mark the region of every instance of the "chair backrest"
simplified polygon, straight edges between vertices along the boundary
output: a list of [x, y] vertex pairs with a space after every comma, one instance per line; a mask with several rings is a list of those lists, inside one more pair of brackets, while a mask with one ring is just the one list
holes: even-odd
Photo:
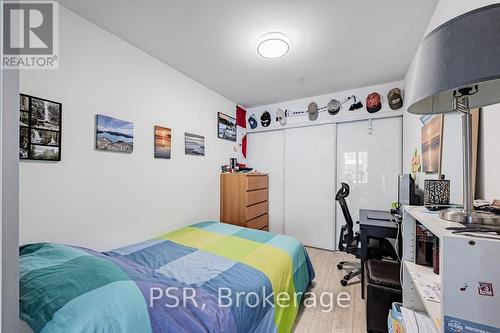
[[339, 190], [336, 195], [336, 201], [338, 201], [341, 207], [346, 223], [345, 228], [346, 234], [341, 235], [339, 242], [339, 250], [343, 250], [343, 244], [349, 244], [352, 240], [354, 236], [354, 232], [353, 229], [354, 223], [351, 216], [347, 203], [345, 199], [349, 194], [349, 185], [342, 182], [341, 185], [342, 186]]

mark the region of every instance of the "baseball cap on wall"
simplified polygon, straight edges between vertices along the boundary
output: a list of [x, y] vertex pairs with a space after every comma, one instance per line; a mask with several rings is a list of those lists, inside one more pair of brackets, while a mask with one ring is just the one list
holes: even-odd
[[317, 103], [313, 102], [311, 102], [308, 106], [308, 114], [309, 120], [313, 121], [317, 119], [318, 117], [318, 107]]
[[342, 104], [341, 102], [335, 99], [331, 99], [333, 100], [330, 100], [327, 106], [328, 113], [331, 115], [336, 115], [340, 111]]
[[389, 91], [388, 96], [388, 101], [389, 105], [392, 110], [396, 110], [402, 107], [403, 105], [403, 100], [401, 92], [402, 91], [398, 88], [394, 88]]
[[283, 126], [287, 123], [286, 116], [286, 111], [284, 111], [280, 108], [278, 108], [276, 112], [276, 121], [277, 121]]
[[271, 116], [269, 112], [267, 111], [265, 111], [261, 116], [261, 123], [263, 127], [268, 127], [271, 123]]
[[352, 100], [352, 102], [349, 108], [349, 111], [353, 111], [356, 110], [363, 108], [363, 103], [354, 95], [351, 96], [346, 99], [351, 100]]
[[381, 99], [380, 95], [376, 92], [372, 92], [374, 93], [369, 94], [366, 99], [366, 108], [369, 113], [373, 113], [378, 112], [381, 108]]
[[251, 114], [248, 120], [251, 130], [252, 129], [253, 129], [257, 128], [258, 124], [258, 122], [257, 122], [255, 114]]

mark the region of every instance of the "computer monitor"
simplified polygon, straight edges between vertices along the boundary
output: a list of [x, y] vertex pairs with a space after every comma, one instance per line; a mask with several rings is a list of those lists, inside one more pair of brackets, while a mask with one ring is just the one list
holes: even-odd
[[417, 196], [415, 188], [415, 182], [410, 174], [402, 174], [398, 176], [398, 201], [399, 205], [420, 205], [420, 198]]

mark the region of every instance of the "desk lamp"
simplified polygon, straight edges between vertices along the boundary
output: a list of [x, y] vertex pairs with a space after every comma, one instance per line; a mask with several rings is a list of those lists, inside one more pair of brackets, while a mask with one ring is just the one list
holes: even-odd
[[454, 18], [438, 27], [424, 37], [419, 46], [409, 71], [407, 81], [408, 112], [415, 114], [439, 114], [451, 112], [458, 112], [462, 114], [463, 148], [463, 209], [448, 209], [440, 212], [441, 218], [459, 223], [474, 224], [500, 225], [500, 218], [495, 214], [474, 210], [472, 188], [472, 120], [470, 109], [500, 103], [500, 3], [497, 3], [476, 9]]

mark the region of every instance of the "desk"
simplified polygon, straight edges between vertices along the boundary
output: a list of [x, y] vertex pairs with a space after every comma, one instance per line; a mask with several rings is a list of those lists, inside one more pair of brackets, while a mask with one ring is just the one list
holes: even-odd
[[[361, 297], [364, 299], [364, 261], [368, 259], [368, 240], [371, 238], [389, 238], [396, 239], [398, 231], [397, 225], [393, 221], [377, 220], [368, 218], [369, 212], [383, 212], [372, 210], [360, 209], [359, 214], [360, 237], [361, 251], [360, 249], [361, 269]], [[402, 242], [402, 235], [399, 236], [398, 249], [399, 255], [401, 258]]]

